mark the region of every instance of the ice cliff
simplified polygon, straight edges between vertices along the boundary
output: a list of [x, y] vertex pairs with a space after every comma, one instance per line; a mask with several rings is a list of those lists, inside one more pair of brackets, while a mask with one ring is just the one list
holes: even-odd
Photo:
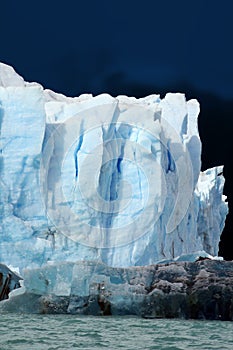
[[184, 94], [167, 94], [164, 99], [154, 95], [139, 99], [124, 96], [112, 97], [106, 94], [97, 96], [87, 95], [71, 98], [43, 89], [40, 84], [26, 82], [9, 66], [0, 63], [0, 128], [1, 132], [0, 157], [0, 262], [20, 269], [37, 267], [58, 262], [76, 262], [80, 260], [89, 260], [101, 262], [111, 266], [147, 265], [202, 250], [214, 256], [218, 254], [218, 246], [228, 209], [223, 191], [224, 181], [221, 166], [201, 172], [201, 143], [198, 132], [197, 121], [200, 106], [196, 100], [186, 102]]

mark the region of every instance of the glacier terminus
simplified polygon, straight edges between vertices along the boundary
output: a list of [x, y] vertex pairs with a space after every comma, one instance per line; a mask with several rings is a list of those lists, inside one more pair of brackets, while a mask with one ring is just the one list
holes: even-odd
[[218, 255], [218, 246], [228, 208], [223, 191], [224, 180], [221, 166], [201, 172], [201, 145], [197, 125], [199, 105], [195, 99], [186, 102], [184, 94], [167, 94], [164, 99], [154, 95], [139, 99], [122, 96], [114, 98], [106, 94], [94, 97], [87, 95], [71, 98], [44, 89], [37, 83], [26, 83], [10, 66], [1, 64], [0, 68], [1, 182], [1, 202], [0, 250], [1, 262], [21, 269], [58, 261], [99, 260], [111, 266], [148, 265], [164, 259], [173, 259], [181, 255], [202, 251], [212, 255]]
[[228, 210], [226, 198], [223, 194], [224, 181], [222, 165], [201, 172], [201, 143], [198, 130], [199, 103], [195, 100], [187, 101], [182, 93], [168, 93], [162, 100], [159, 95], [151, 95], [140, 99], [124, 96], [113, 97], [107, 94], [96, 96], [86, 94], [72, 98], [45, 89], [39, 84], [26, 82], [8, 65], [0, 63], [0, 128], [1, 132], [0, 155], [0, 262], [20, 272], [22, 277], [31, 276], [32, 271], [56, 271], [56, 278], [64, 279], [59, 295], [66, 291], [66, 277], [58, 266], [63, 266], [71, 278], [71, 270], [83, 262], [86, 267], [93, 263], [114, 268], [149, 265], [172, 260], [193, 260], [196, 255], [217, 256], [219, 243]]

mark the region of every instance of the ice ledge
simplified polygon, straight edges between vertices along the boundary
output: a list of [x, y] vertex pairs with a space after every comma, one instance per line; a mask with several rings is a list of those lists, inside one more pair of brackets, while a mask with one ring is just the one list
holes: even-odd
[[233, 262], [211, 260], [206, 258], [193, 262], [178, 262], [140, 267], [120, 268], [111, 268], [101, 263], [91, 262], [61, 263], [56, 266], [52, 266], [39, 269], [29, 270], [25, 273], [25, 286], [11, 293], [10, 299], [0, 302], [0, 312], [12, 312], [46, 314], [67, 314], [104, 316], [115, 315], [134, 315], [146, 318], [156, 318], [209, 319], [233, 321], [232, 307], [233, 303], [233, 279], [232, 274]]

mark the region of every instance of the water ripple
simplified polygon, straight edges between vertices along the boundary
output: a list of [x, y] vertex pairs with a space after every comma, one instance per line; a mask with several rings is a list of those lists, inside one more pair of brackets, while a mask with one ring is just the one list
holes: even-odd
[[131, 317], [86, 317], [63, 315], [32, 315], [10, 314], [1, 314], [0, 323], [0, 350], [6, 350], [10, 349], [17, 350], [60, 350], [83, 349], [87, 350], [98, 349], [117, 349], [134, 350], [138, 349], [161, 350], [193, 350], [197, 349], [208, 350], [233, 350], [233, 323], [229, 322], [205, 321], [166, 320], [162, 319], [148, 320]]

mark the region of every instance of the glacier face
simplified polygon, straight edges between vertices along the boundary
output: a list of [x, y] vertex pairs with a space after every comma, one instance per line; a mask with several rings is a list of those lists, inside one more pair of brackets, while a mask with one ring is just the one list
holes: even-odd
[[39, 84], [26, 82], [7, 65], [0, 64], [0, 126], [1, 130], [0, 187], [0, 259], [2, 263], [17, 267], [21, 270], [63, 261], [94, 260], [112, 266], [146, 265], [203, 250], [212, 255], [218, 255], [218, 246], [228, 208], [223, 192], [224, 180], [221, 166], [201, 172], [201, 145], [197, 125], [199, 105], [196, 100], [186, 101], [183, 94], [167, 94], [163, 100], [157, 94], [138, 99], [121, 96], [114, 98], [106, 94], [93, 97], [87, 94], [72, 99], [42, 88]]

